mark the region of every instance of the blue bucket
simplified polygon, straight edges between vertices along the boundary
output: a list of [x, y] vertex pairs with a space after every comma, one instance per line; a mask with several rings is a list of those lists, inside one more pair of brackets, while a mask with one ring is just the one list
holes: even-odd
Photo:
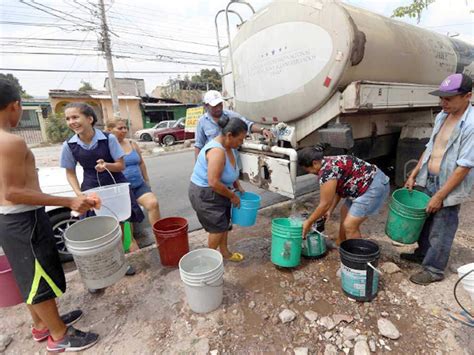
[[238, 193], [241, 200], [240, 208], [233, 206], [232, 209], [232, 223], [235, 224], [246, 227], [252, 226], [255, 224], [259, 207], [261, 199], [259, 195], [254, 193], [246, 192], [243, 194]]

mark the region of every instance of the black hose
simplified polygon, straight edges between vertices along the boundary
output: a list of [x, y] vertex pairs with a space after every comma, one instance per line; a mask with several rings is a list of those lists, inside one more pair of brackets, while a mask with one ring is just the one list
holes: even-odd
[[460, 302], [457, 297], [457, 293], [456, 293], [458, 285], [464, 278], [473, 272], [474, 272], [474, 269], [472, 269], [464, 275], [458, 279], [454, 287], [454, 296], [456, 301], [461, 308], [473, 319], [474, 319], [474, 317]]

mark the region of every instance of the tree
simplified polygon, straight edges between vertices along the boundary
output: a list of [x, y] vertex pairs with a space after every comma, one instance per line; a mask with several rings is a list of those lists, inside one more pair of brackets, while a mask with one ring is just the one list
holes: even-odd
[[0, 73], [0, 78], [8, 80], [14, 83], [14, 84], [18, 89], [20, 91], [21, 95], [22, 98], [27, 99], [31, 98], [33, 97], [25, 92], [27, 91], [24, 90], [19, 82], [18, 78], [17, 78], [13, 75], [9, 73], [7, 74]]
[[94, 90], [91, 83], [86, 81], [81, 80], [81, 87], [77, 90], [82, 92]]
[[[403, 17], [408, 16], [412, 18], [416, 18], [418, 23], [420, 22], [422, 12], [428, 8], [430, 4], [434, 3], [437, 0], [412, 0], [411, 4], [407, 6], [402, 6], [395, 9], [392, 14], [392, 17]], [[474, 9], [469, 12], [474, 13]], [[468, 0], [466, 0], [466, 4], [467, 6]]]
[[195, 75], [190, 79], [194, 83], [200, 83], [208, 85], [208, 89], [210, 90], [214, 90], [221, 91], [222, 87], [221, 81], [221, 77], [217, 70], [215, 69], [202, 69], [200, 73], [200, 75]]

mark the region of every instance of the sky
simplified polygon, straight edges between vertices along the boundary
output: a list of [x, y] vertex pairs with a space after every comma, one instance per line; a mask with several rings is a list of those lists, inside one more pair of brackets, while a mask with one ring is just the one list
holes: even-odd
[[[99, 34], [98, 0], [0, 0], [0, 43], [2, 47], [0, 62], [0, 73], [11, 73], [16, 76], [27, 93], [36, 97], [47, 97], [49, 89], [75, 90], [81, 86], [81, 81], [90, 82], [94, 88], [102, 90], [106, 74], [93, 71], [106, 71], [106, 62], [99, 50], [98, 43]], [[116, 77], [144, 78], [147, 93], [151, 93], [156, 86], [164, 84], [171, 78], [193, 74], [204, 68], [219, 68], [214, 25], [214, 15], [228, 4], [228, 0], [108, 0], [104, 0], [109, 26], [112, 32], [111, 38]], [[399, 20], [444, 34], [454, 35], [467, 42], [474, 43], [474, 12], [474, 0], [437, 0], [423, 13], [420, 23], [413, 19], [405, 18]], [[396, 7], [409, 4], [411, 0], [344, 0], [342, 1], [389, 17]], [[272, 0], [248, 0], [257, 11]], [[66, 72], [26, 72], [13, 69], [30, 69], [63, 70]], [[249, 17], [251, 13], [241, 6], [243, 17]], [[137, 71], [147, 71], [150, 73], [133, 73]]]

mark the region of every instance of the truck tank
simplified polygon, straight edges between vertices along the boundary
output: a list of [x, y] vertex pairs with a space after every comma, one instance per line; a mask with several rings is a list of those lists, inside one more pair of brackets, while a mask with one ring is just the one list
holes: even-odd
[[455, 72], [463, 72], [472, 76], [474, 72], [474, 46], [455, 39], [413, 26], [338, 2], [311, 0], [276, 0], [258, 12], [241, 26], [232, 42], [232, 63], [228, 60], [225, 68], [233, 68], [232, 75], [224, 77], [224, 93], [234, 98], [234, 109], [254, 121], [266, 124], [294, 121], [318, 110], [337, 90], [341, 90], [350, 83], [358, 80], [433, 85], [437, 85], [447, 76]]

